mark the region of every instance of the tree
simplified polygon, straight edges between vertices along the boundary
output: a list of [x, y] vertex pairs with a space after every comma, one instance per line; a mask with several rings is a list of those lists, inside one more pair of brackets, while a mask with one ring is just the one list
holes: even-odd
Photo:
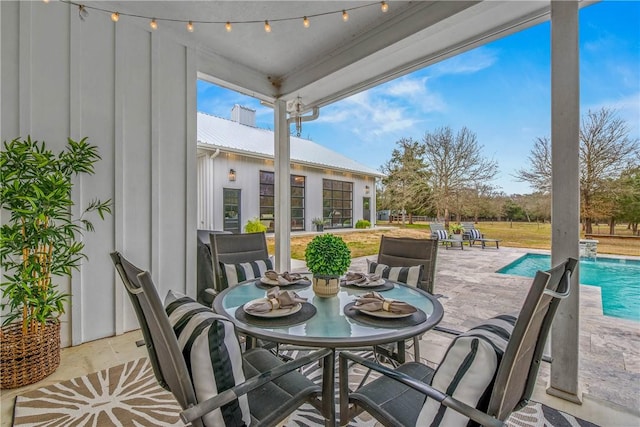
[[426, 133], [423, 140], [425, 151], [424, 155], [426, 163], [430, 165], [432, 174], [430, 178], [433, 191], [436, 210], [439, 217], [443, 216], [446, 223], [448, 223], [450, 210], [455, 203], [460, 193], [466, 188], [475, 188], [493, 179], [497, 173], [497, 162], [486, 159], [481, 155], [482, 146], [478, 144], [476, 135], [464, 126], [454, 137], [451, 127], [442, 127], [431, 133]]
[[410, 138], [403, 138], [395, 143], [399, 146], [393, 150], [391, 159], [380, 168], [387, 176], [381, 180], [384, 186], [383, 199], [386, 207], [411, 214], [425, 209], [430, 203], [431, 190], [428, 185], [428, 169], [423, 160], [424, 148], [416, 141]]
[[640, 222], [640, 167], [636, 167], [623, 172], [620, 181], [621, 192], [616, 201], [618, 210], [620, 214], [619, 218], [624, 221], [628, 221], [634, 235], [638, 235], [638, 225]]
[[[607, 108], [603, 108], [595, 112], [589, 111], [582, 121], [580, 132], [580, 181], [581, 213], [586, 233], [592, 233], [592, 223], [595, 218], [604, 214], [603, 210], [609, 209], [610, 204], [605, 202], [609, 199], [610, 187], [609, 182], [618, 178], [623, 170], [638, 165], [640, 153], [640, 142], [636, 139], [630, 139], [628, 126], [625, 122], [617, 117], [615, 111]], [[551, 145], [548, 138], [538, 138], [529, 156], [530, 168], [517, 170], [515, 177], [519, 180], [528, 182], [539, 191], [548, 192], [551, 186]]]

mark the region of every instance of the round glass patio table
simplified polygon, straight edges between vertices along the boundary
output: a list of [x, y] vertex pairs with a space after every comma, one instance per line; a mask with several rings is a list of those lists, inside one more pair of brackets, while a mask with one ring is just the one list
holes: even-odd
[[[298, 324], [287, 326], [263, 326], [256, 326], [237, 319], [235, 315], [237, 309], [249, 301], [265, 297], [267, 290], [256, 286], [256, 280], [251, 280], [224, 290], [214, 300], [213, 307], [216, 312], [230, 319], [240, 332], [254, 337], [282, 343], [304, 346], [331, 348], [342, 348], [368, 346], [399, 341], [419, 335], [431, 329], [440, 322], [443, 316], [443, 308], [436, 298], [422, 290], [392, 281], [394, 288], [380, 293], [387, 299], [393, 299], [406, 302], [423, 311], [426, 315], [426, 321], [415, 325], [393, 328], [367, 325], [344, 315], [344, 307], [355, 300], [356, 296], [370, 292], [365, 289], [341, 288], [337, 296], [326, 298], [316, 296], [311, 286], [294, 291], [299, 295], [306, 298], [317, 310], [316, 314], [308, 320]], [[280, 290], [286, 290], [285, 286]]]

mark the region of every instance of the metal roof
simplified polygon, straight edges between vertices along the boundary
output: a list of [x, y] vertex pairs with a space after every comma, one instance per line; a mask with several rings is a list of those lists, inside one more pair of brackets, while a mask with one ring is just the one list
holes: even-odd
[[[253, 157], [274, 159], [274, 131], [246, 125], [230, 120], [199, 112], [197, 116], [197, 141], [200, 148], [220, 149]], [[307, 139], [291, 136], [290, 143], [291, 161], [293, 163], [327, 169], [337, 170], [378, 177], [384, 176], [381, 172], [357, 162], [345, 156]]]

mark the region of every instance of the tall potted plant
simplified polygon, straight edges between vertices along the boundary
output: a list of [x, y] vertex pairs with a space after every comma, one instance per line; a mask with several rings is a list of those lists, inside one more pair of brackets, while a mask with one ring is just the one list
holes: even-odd
[[316, 236], [312, 240], [307, 246], [305, 250], [305, 258], [307, 267], [313, 274], [313, 289], [316, 294], [321, 297], [328, 297], [336, 295], [339, 290], [339, 277], [346, 272], [351, 262], [351, 253], [343, 239], [329, 233]]
[[55, 371], [60, 361], [60, 331], [59, 318], [65, 311], [65, 304], [69, 296], [59, 290], [57, 280], [70, 275], [86, 257], [83, 253], [84, 243], [80, 240], [83, 230], [93, 231], [93, 225], [84, 215], [95, 211], [103, 219], [105, 214], [110, 212], [110, 200], [103, 202], [97, 199], [90, 202], [80, 218], [73, 219], [70, 210], [74, 204], [71, 195], [73, 185], [72, 178], [78, 174], [94, 174], [94, 165], [100, 158], [97, 147], [88, 143], [87, 138], [77, 141], [69, 139], [65, 150], [57, 154], [47, 148], [44, 142], [33, 141], [28, 137], [3, 143], [3, 150], [0, 154], [0, 182], [1, 208], [9, 216], [1, 227], [0, 244], [0, 260], [4, 271], [1, 306], [5, 317], [0, 332], [0, 388], [13, 388], [36, 382]]

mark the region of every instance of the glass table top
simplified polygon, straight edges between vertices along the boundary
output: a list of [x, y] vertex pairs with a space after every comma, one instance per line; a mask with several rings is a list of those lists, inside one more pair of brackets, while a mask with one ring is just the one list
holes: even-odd
[[396, 283], [393, 289], [380, 293], [387, 299], [393, 299], [406, 302], [425, 312], [428, 320], [417, 325], [394, 328], [366, 325], [346, 316], [344, 312], [344, 306], [355, 300], [356, 296], [365, 294], [369, 290], [363, 289], [342, 288], [336, 297], [325, 298], [316, 296], [311, 286], [294, 291], [316, 307], [317, 313], [310, 319], [297, 325], [268, 327], [254, 325], [237, 320], [234, 314], [239, 307], [252, 300], [265, 297], [267, 290], [257, 287], [255, 281], [249, 281], [225, 290], [214, 299], [214, 310], [232, 320], [240, 331], [257, 337], [293, 344], [314, 346], [343, 347], [351, 347], [397, 341], [420, 334], [431, 328], [442, 320], [443, 310], [441, 304], [431, 295], [419, 289]]

